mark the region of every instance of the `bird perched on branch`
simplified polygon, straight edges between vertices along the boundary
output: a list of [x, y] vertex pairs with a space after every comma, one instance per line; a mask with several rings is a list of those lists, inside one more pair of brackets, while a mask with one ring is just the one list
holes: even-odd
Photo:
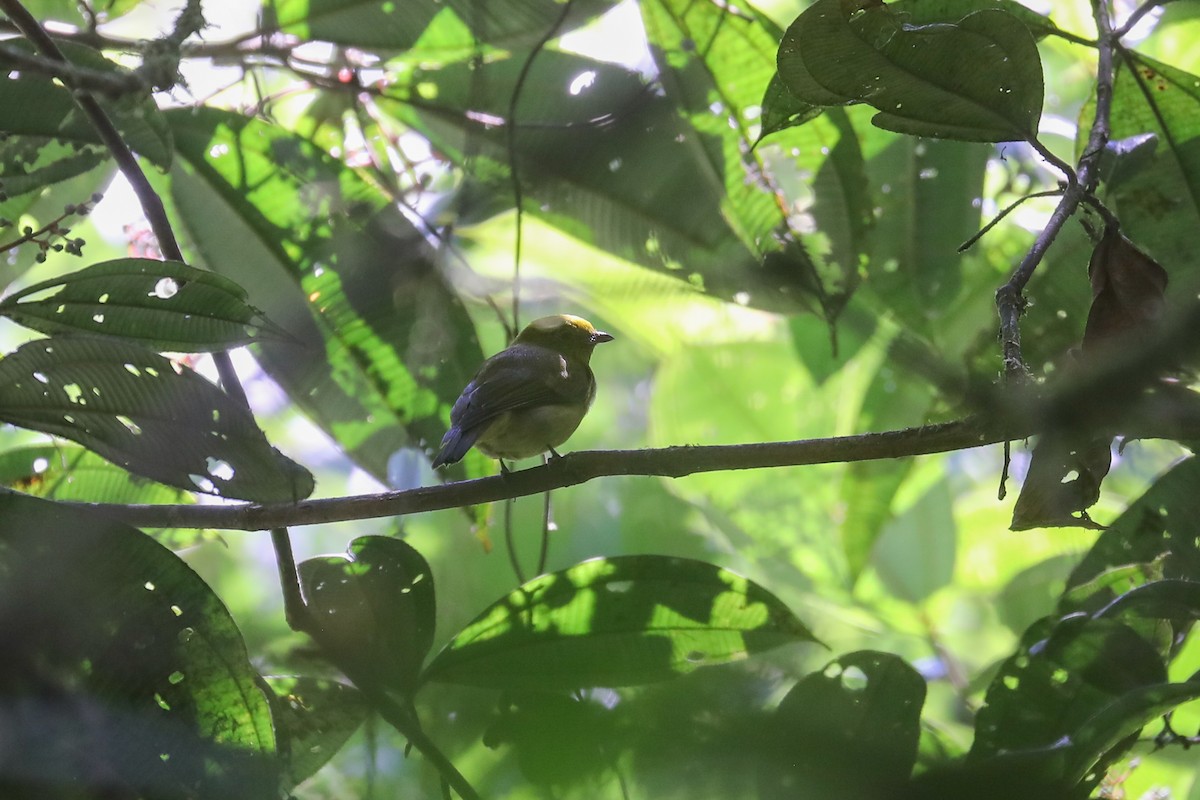
[[502, 459], [520, 459], [548, 452], [557, 456], [555, 450], [576, 430], [594, 399], [596, 384], [589, 362], [595, 345], [613, 340], [610, 334], [596, 330], [589, 321], [573, 315], [554, 315], [537, 319], [524, 328], [509, 347], [486, 360], [452, 407], [450, 427], [433, 462], [434, 468], [459, 461], [473, 445], [492, 458]]

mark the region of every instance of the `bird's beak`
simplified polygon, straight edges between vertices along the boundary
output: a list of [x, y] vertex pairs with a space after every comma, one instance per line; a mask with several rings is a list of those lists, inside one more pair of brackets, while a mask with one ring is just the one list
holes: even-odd
[[595, 331], [591, 337], [591, 342], [593, 345], [611, 341], [615, 338], [611, 334], [601, 331]]

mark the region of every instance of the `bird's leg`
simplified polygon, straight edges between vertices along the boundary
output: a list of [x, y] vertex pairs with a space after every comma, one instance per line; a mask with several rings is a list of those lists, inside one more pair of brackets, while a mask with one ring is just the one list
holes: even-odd
[[547, 446], [550, 456], [546, 463], [552, 460], [557, 460], [563, 457], [551, 446]]
[[509, 475], [511, 471], [504, 461], [503, 459], [498, 459], [500, 467], [501, 475], [503, 477]]

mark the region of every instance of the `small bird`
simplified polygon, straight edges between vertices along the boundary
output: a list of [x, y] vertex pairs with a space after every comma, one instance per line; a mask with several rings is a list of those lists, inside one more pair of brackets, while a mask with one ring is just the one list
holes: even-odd
[[473, 445], [492, 458], [502, 459], [521, 459], [547, 452], [557, 455], [554, 448], [567, 440], [581, 422], [595, 397], [596, 383], [589, 362], [595, 345], [613, 340], [610, 334], [597, 330], [589, 321], [573, 315], [554, 315], [537, 319], [524, 328], [509, 347], [485, 361], [452, 407], [450, 427], [432, 464], [434, 468], [459, 461]]

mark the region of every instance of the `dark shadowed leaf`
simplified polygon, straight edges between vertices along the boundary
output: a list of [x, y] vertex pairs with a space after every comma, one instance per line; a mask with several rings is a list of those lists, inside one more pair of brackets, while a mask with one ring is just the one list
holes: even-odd
[[356, 682], [365, 682], [410, 695], [416, 690], [417, 677], [432, 644], [436, 617], [436, 604], [432, 574], [424, 558], [405, 541], [383, 536], [367, 536], [353, 540], [346, 556], [330, 556], [311, 559], [300, 564], [299, 571], [306, 602], [319, 633], [315, 634], [327, 657]]
[[767, 86], [762, 101], [762, 121], [758, 141], [787, 128], [804, 124], [824, 111], [824, 107], [810, 104], [796, 98], [776, 74], [771, 79]]
[[1183, 462], [1161, 477], [1137, 500], [1129, 506], [1100, 537], [1068, 579], [1068, 589], [1060, 605], [1060, 613], [1083, 611], [1094, 613], [1134, 587], [1164, 578], [1190, 580], [1200, 579], [1200, 557], [1196, 554], [1200, 539], [1200, 492], [1195, 491], [1200, 482], [1200, 462], [1193, 458]]
[[770, 757], [758, 777], [759, 795], [768, 800], [802, 797], [836, 797], [848, 800], [868, 800], [890, 796], [908, 780], [916, 759], [922, 709], [926, 691], [925, 680], [899, 656], [875, 651], [860, 651], [839, 657], [820, 671], [806, 676], [783, 699], [769, 725]]
[[706, 665], [737, 659], [784, 643], [816, 641], [807, 628], [772, 594], [731, 571], [698, 561], [658, 556], [629, 556], [585, 561], [563, 571], [537, 577], [480, 614], [435, 657], [421, 679], [497, 688], [574, 688], [592, 686], [628, 686], [664, 680]]
[[0, 300], [0, 314], [46, 334], [91, 333], [128, 339], [158, 350], [193, 352], [220, 350], [244, 344], [264, 336], [282, 334], [262, 314], [245, 302], [246, 294], [235, 282], [214, 273], [193, 268], [179, 262], [132, 258], [103, 262], [67, 275], [30, 286]]
[[799, 16], [788, 30], [779, 49], [778, 74], [797, 99], [821, 106], [864, 101], [880, 111], [872, 120], [877, 126], [902, 133], [974, 141], [1023, 140], [1036, 133], [1043, 93], [1041, 66], [1034, 39], [1025, 23], [1003, 9], [976, 10], [951, 23], [909, 25], [902, 14], [879, 2], [857, 11], [840, 0], [819, 0]]
[[305, 498], [313, 489], [312, 475], [271, 447], [248, 409], [196, 373], [140, 346], [113, 340], [81, 337], [33, 341], [0, 360], [0, 420], [73, 440], [129, 470], [173, 486], [257, 502], [288, 502]]
[[1016, 531], [1040, 527], [1073, 526], [1098, 528], [1085, 512], [1099, 499], [1101, 484], [1111, 465], [1110, 439], [1103, 437], [1090, 439], [1067, 435], [1046, 434], [1041, 437], [1035, 447], [1024, 483], [1014, 508], [1010, 529]]
[[1087, 319], [1083, 342], [1084, 352], [1090, 354], [1098, 345], [1135, 346], [1150, 336], [1166, 312], [1165, 294], [1168, 281], [1167, 273], [1155, 260], [1140, 250], [1114, 227], [1108, 227], [1094, 250], [1088, 268], [1093, 298]]
[[[981, 759], [999, 755], [1006, 751], [1056, 746], [1077, 736], [1095, 716], [1128, 694], [1165, 683], [1167, 670], [1154, 647], [1130, 628], [1118, 622], [1075, 615], [1058, 621], [1048, 618], [1030, 628], [1022, 638], [1020, 649], [1004, 663], [987, 691], [985, 706], [979, 712], [970, 759]], [[1097, 759], [1112, 746], [1108, 744], [1087, 756]], [[1066, 775], [1074, 782], [1083, 776]], [[1083, 758], [1078, 752], [1072, 758]]]
[[367, 717], [371, 708], [356, 688], [327, 679], [295, 676], [269, 676], [264, 680], [273, 691], [272, 709], [276, 732], [280, 743], [285, 789], [295, 787], [310, 777], [336, 754]]
[[0, 722], [6, 730], [22, 732], [7, 743], [0, 783], [44, 787], [46, 796], [60, 797], [62, 789], [97, 785], [97, 774], [144, 797], [270, 797], [277, 785], [276, 742], [270, 707], [236, 625], [219, 599], [182, 560], [141, 532], [104, 518], [58, 507], [48, 502], [5, 492], [0, 494], [0, 632], [6, 648], [0, 671]]

